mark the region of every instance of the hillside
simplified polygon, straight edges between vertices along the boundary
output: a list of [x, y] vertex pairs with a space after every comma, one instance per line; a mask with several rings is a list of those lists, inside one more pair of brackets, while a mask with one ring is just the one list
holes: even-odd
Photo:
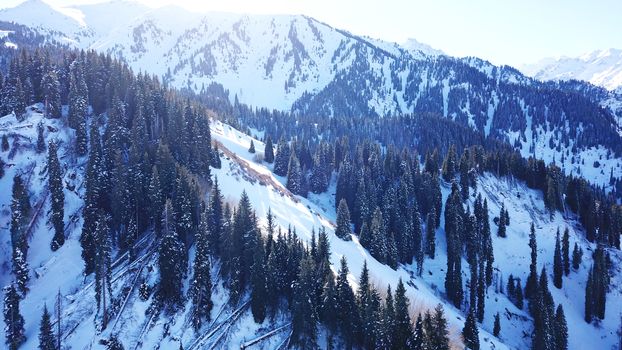
[[[414, 41], [400, 45], [355, 35], [305, 16], [242, 15], [221, 13], [192, 13], [174, 6], [148, 10], [133, 3], [127, 10], [119, 11], [117, 7], [128, 5], [122, 1], [63, 9], [54, 8], [41, 1], [30, 0], [20, 6], [0, 11], [0, 20], [24, 24], [46, 38], [81, 49], [92, 49], [124, 59], [134, 70], [157, 75], [172, 86], [199, 92], [213, 83], [222, 85], [230, 102], [307, 116], [354, 116], [419, 115], [429, 113], [443, 116], [510, 144], [526, 156], [534, 156], [550, 162], [564, 160], [562, 167], [566, 174], [582, 173], [599, 185], [609, 186], [612, 168], [614, 178], [621, 178], [620, 96], [598, 93], [586, 87], [570, 90], [540, 83], [507, 66], [498, 67], [477, 58], [451, 58]], [[603, 167], [593, 167], [595, 159], [604, 160]], [[115, 16], [114, 22], [102, 19]]]

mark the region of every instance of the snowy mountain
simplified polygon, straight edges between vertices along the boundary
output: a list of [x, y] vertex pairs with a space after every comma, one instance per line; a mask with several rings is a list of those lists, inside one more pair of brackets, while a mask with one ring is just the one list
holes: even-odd
[[622, 87], [622, 49], [610, 49], [593, 51], [578, 57], [545, 58], [538, 62], [521, 67], [521, 71], [527, 75], [539, 80], [567, 80], [574, 79], [586, 81], [598, 86], [611, 90]]
[[[221, 13], [192, 13], [175, 6], [150, 9], [131, 2], [119, 1], [62, 9], [52, 7], [39, 0], [30, 0], [16, 7], [0, 11], [0, 20], [20, 23], [34, 29], [47, 39], [82, 49], [93, 49], [124, 59], [135, 70], [157, 75], [172, 86], [199, 91], [213, 83], [222, 84], [231, 102], [235, 100], [248, 105], [312, 116], [329, 115], [353, 116], [364, 115], [438, 114], [513, 145], [525, 156], [534, 155], [549, 162], [563, 160], [565, 173], [595, 173], [592, 182], [605, 185], [609, 183], [612, 168], [616, 179], [622, 175], [622, 142], [620, 131], [620, 98], [584, 88], [569, 90], [540, 83], [507, 66], [498, 67], [478, 58], [454, 59], [413, 40], [401, 45], [358, 36], [304, 16], [245, 15]], [[593, 157], [612, 159], [602, 168], [592, 169]], [[582, 154], [578, 160], [567, 156], [571, 148]], [[15, 45], [8, 34], [5, 45]], [[570, 137], [563, 136], [569, 129]]]

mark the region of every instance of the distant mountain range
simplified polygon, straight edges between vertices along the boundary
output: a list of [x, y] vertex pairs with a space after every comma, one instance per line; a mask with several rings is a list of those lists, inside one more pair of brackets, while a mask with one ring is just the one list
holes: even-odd
[[622, 89], [622, 50], [618, 49], [608, 49], [595, 51], [576, 57], [547, 58], [535, 63], [521, 67], [521, 71], [527, 75], [540, 80], [567, 80], [574, 79], [587, 81], [595, 85], [601, 86], [609, 90]]
[[[248, 105], [304, 115], [378, 116], [432, 113], [446, 117], [510, 144], [525, 156], [534, 155], [547, 161], [563, 161], [566, 172], [585, 172], [585, 158], [615, 159], [595, 172], [593, 179], [596, 183], [608, 184], [612, 167], [615, 178], [622, 175], [622, 143], [620, 123], [622, 114], [622, 94], [585, 83], [540, 82], [511, 67], [494, 65], [478, 58], [454, 58], [412, 39], [402, 45], [355, 35], [308, 17], [297, 15], [246, 15], [222, 13], [195, 13], [173, 6], [152, 9], [134, 2], [118, 1], [58, 9], [40, 0], [30, 0], [16, 7], [0, 11], [0, 21], [13, 22], [27, 26], [52, 42], [104, 52], [123, 59], [135, 70], [157, 75], [171, 86], [199, 91], [213, 83], [221, 84], [228, 92], [230, 101], [237, 100]], [[3, 45], [20, 46], [6, 30]], [[567, 156], [572, 152], [577, 158]]]

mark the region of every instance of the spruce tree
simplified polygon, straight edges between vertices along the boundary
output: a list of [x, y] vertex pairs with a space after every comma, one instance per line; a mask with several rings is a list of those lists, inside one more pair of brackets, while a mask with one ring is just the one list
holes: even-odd
[[28, 193], [20, 175], [15, 175], [13, 181], [12, 194], [12, 198], [10, 206], [11, 212], [10, 233], [12, 245], [14, 252], [16, 248], [24, 249], [27, 248], [27, 240], [24, 231], [26, 225], [26, 221], [29, 215], [30, 209], [30, 205]]
[[298, 158], [296, 156], [295, 152], [292, 152], [290, 158], [288, 167], [287, 176], [286, 188], [296, 195], [303, 195], [302, 186], [304, 173], [303, 175]]
[[97, 307], [98, 311], [102, 311], [102, 329], [105, 329], [108, 321], [108, 309], [111, 305], [112, 298], [111, 279], [112, 275], [111, 266], [111, 247], [108, 224], [108, 219], [105, 214], [100, 213], [96, 224], [95, 235], [95, 284]]
[[447, 321], [444, 315], [444, 312], [441, 304], [438, 304], [435, 309], [434, 314], [432, 318], [433, 330], [431, 337], [432, 339], [430, 348], [438, 350], [449, 350], [450, 348], [449, 344], [448, 331]]
[[568, 227], [566, 227], [563, 234], [562, 243], [562, 251], [563, 267], [564, 273], [567, 277], [568, 276], [570, 272], [570, 250], [569, 235], [569, 231]]
[[300, 349], [317, 349], [317, 317], [316, 306], [313, 302], [314, 298], [315, 283], [317, 283], [315, 275], [315, 263], [311, 257], [304, 257], [300, 263], [300, 267], [297, 279], [294, 283], [294, 289], [292, 307], [292, 345]]
[[248, 151], [249, 153], [254, 154], [256, 152], [255, 149], [254, 143], [252, 139], [250, 142], [250, 145]]
[[63, 245], [65, 240], [64, 233], [64, 200], [65, 200], [62, 181], [62, 173], [57, 154], [57, 147], [54, 142], [50, 142], [48, 148], [48, 185], [51, 196], [51, 216], [50, 220], [54, 228], [54, 235], [51, 244], [52, 251], [55, 251]]
[[211, 268], [209, 253], [209, 245], [208, 234], [209, 226], [207, 212], [201, 214], [199, 227], [195, 234], [196, 248], [195, 256], [193, 264], [193, 269], [194, 273], [191, 285], [191, 295], [194, 308], [193, 319], [193, 325], [196, 330], [200, 329], [203, 320], [211, 320], [210, 316], [213, 305], [211, 298], [212, 291]]
[[498, 228], [497, 236], [503, 238], [507, 237], [506, 236], [506, 225], [505, 218], [506, 218], [505, 214], [505, 210], [504, 203], [502, 203], [502, 206], [500, 210]]
[[412, 339], [408, 342], [408, 348], [414, 350], [422, 350], [426, 349], [425, 345], [425, 337], [422, 317], [420, 313], [416, 318], [415, 326]]
[[536, 295], [537, 291], [538, 278], [537, 271], [537, 245], [535, 233], [535, 227], [532, 221], [529, 237], [529, 246], [531, 250], [531, 254], [530, 273], [527, 280], [525, 288], [525, 295], [530, 301]]
[[281, 176], [286, 176], [288, 171], [288, 164], [290, 159], [291, 151], [289, 146], [283, 137], [278, 142], [277, 148], [277, 152], [274, 161], [274, 174]]
[[36, 151], [37, 153], [41, 153], [46, 150], [45, 149], [44, 127], [44, 126], [41, 120], [37, 125], [37, 138]]
[[223, 213], [223, 198], [221, 194], [217, 178], [215, 177], [210, 195], [208, 206], [208, 234], [209, 248], [212, 253], [218, 256], [222, 253], [221, 246], [223, 238], [223, 226], [224, 222]]
[[499, 337], [501, 329], [500, 319], [500, 315], [498, 311], [495, 315], [494, 320], [493, 330], [493, 334], [495, 337]]
[[14, 285], [11, 285], [5, 288], [4, 305], [4, 320], [6, 325], [5, 329], [6, 343], [10, 350], [17, 350], [22, 343], [26, 340], [24, 333], [24, 320], [19, 310], [20, 297]]
[[556, 346], [555, 347], [556, 350], [568, 350], [568, 328], [563, 309], [563, 305], [559, 304], [556, 311], [554, 323], [555, 339]]
[[274, 162], [274, 153], [272, 140], [270, 135], [268, 135], [266, 139], [264, 153], [264, 161], [265, 161], [270, 164]]
[[575, 242], [573, 250], [572, 259], [572, 266], [574, 270], [578, 270], [580, 266], [582, 261], [582, 257], [583, 253], [582, 248], [580, 248], [576, 242]]
[[184, 273], [184, 268], [182, 264], [183, 259], [182, 255], [185, 255], [183, 244], [179, 240], [175, 230], [176, 225], [174, 218], [171, 200], [167, 200], [162, 215], [162, 233], [163, 237], [159, 249], [159, 262], [158, 262], [160, 273], [160, 294], [164, 301], [175, 304], [181, 300], [181, 292], [182, 280]]
[[446, 182], [450, 182], [454, 179], [456, 172], [458, 169], [458, 163], [455, 145], [451, 145], [442, 166], [442, 177]]
[[49, 70], [43, 77], [41, 83], [41, 87], [43, 91], [43, 96], [45, 107], [46, 107], [45, 112], [46, 117], [51, 118], [59, 118], [61, 115], [61, 107], [60, 84], [59, 79], [57, 73], [53, 70]]
[[335, 231], [335, 235], [340, 238], [347, 241], [351, 240], [351, 234], [350, 213], [345, 199], [341, 199], [337, 211], [337, 225]]
[[50, 319], [50, 315], [45, 304], [40, 324], [39, 337], [39, 350], [56, 350], [55, 341], [55, 337], [53, 333]]
[[341, 332], [347, 349], [351, 349], [355, 341], [354, 333], [359, 324], [358, 315], [354, 293], [353, 292], [348, 281], [348, 277], [349, 271], [345, 257], [342, 257], [340, 265], [341, 264], [337, 277], [336, 288], [337, 323], [338, 328]]
[[13, 273], [15, 277], [15, 282], [21, 294], [24, 295], [28, 292], [27, 284], [29, 280], [29, 270], [28, 263], [24, 254], [20, 247], [16, 247], [13, 251], [13, 262], [12, 260], [13, 267]]
[[402, 280], [399, 279], [395, 294], [395, 326], [393, 336], [393, 347], [399, 349], [407, 348], [407, 342], [412, 336], [413, 331], [411, 321], [409, 314], [409, 303], [406, 295], [406, 291]]
[[593, 267], [588, 273], [587, 283], [586, 281], [584, 308], [584, 318], [587, 323], [591, 323], [592, 322], [594, 310], [593, 309], [593, 303], [594, 299], [593, 292], [594, 285], [593, 278]]
[[436, 247], [435, 240], [436, 222], [435, 224], [436, 215], [433, 208], [427, 215], [426, 226], [426, 248], [427, 254], [431, 259], [435, 259], [435, 249]]
[[264, 244], [260, 234], [258, 234], [256, 238], [256, 247], [253, 253], [253, 263], [251, 267], [251, 309], [255, 323], [262, 323], [266, 316], [266, 307], [269, 291], [267, 287], [267, 277], [265, 273], [266, 269]]
[[9, 149], [10, 148], [7, 134], [3, 134], [2, 136], [1, 145], [2, 152], [7, 152]]
[[553, 270], [553, 283], [558, 289], [562, 289], [562, 277], [564, 272], [564, 268], [562, 259], [560, 243], [560, 235], [558, 229], [556, 236], [556, 240], [554, 253]]
[[100, 204], [102, 193], [101, 183], [102, 169], [101, 148], [99, 134], [94, 123], [93, 125], [91, 135], [89, 155], [87, 165], [85, 177], [86, 188], [85, 193], [85, 201], [83, 213], [83, 223], [80, 241], [82, 249], [82, 257], [85, 263], [85, 274], [87, 275], [93, 272], [95, 267], [95, 229], [98, 216], [98, 212], [101, 208]]
[[462, 337], [466, 348], [473, 350], [479, 350], [480, 346], [479, 339], [479, 333], [477, 325], [476, 320], [475, 312], [473, 308], [471, 308], [466, 319], [464, 327], [462, 331]]
[[462, 242], [460, 235], [460, 231], [463, 226], [462, 219], [463, 213], [462, 206], [462, 202], [457, 184], [453, 181], [452, 186], [452, 191], [445, 204], [445, 229], [447, 240], [447, 269], [445, 281], [445, 289], [449, 299], [456, 307], [460, 307], [463, 299], [463, 292], [461, 264]]

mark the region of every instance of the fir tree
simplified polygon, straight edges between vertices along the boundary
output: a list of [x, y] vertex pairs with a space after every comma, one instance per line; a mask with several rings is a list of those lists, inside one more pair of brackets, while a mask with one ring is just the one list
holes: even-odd
[[268, 135], [266, 139], [264, 153], [264, 161], [265, 161], [270, 164], [274, 162], [274, 156], [273, 145], [272, 140], [270, 135]]
[[54, 228], [54, 236], [51, 243], [51, 247], [52, 251], [55, 251], [63, 245], [65, 240], [64, 233], [64, 196], [62, 180], [62, 173], [57, 154], [57, 147], [54, 142], [50, 142], [48, 148], [48, 185], [51, 196], [51, 221]]
[[500, 319], [500, 315], [498, 311], [495, 315], [494, 320], [493, 330], [493, 334], [495, 337], [499, 337], [501, 329]]
[[253, 141], [254, 140], [251, 140], [250, 145], [248, 151], [249, 153], [253, 154], [257, 151], [255, 151], [255, 147]]
[[558, 289], [562, 289], [562, 277], [564, 272], [564, 268], [562, 259], [560, 243], [560, 238], [559, 231], [558, 229], [556, 236], [556, 240], [554, 253], [553, 272], [554, 277], [553, 278], [553, 283]]
[[39, 339], [39, 350], [56, 350], [55, 341], [55, 337], [53, 333], [50, 319], [50, 315], [45, 304], [40, 324]]
[[471, 308], [466, 319], [464, 327], [462, 331], [462, 337], [466, 348], [473, 350], [479, 350], [480, 346], [479, 341], [479, 333], [477, 325], [476, 320], [475, 312], [473, 308]]
[[24, 333], [24, 320], [19, 310], [20, 297], [14, 285], [11, 285], [5, 289], [4, 306], [4, 320], [6, 325], [5, 329], [6, 343], [10, 350], [17, 350], [22, 343], [26, 340]]
[[335, 230], [335, 235], [340, 238], [347, 241], [351, 240], [351, 234], [350, 213], [345, 199], [341, 199], [338, 206], [337, 215], [337, 226]]

